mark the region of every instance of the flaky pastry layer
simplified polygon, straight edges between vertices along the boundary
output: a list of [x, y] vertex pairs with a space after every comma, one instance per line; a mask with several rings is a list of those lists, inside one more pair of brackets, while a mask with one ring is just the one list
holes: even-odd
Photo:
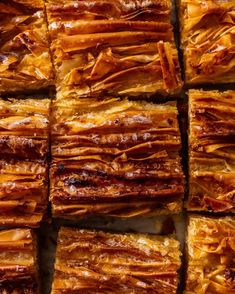
[[11, 230], [4, 230], [0, 231], [0, 276], [1, 274], [0, 283], [0, 293], [7, 294], [38, 294], [37, 269], [37, 263], [36, 242], [35, 237], [33, 233], [30, 229], [13, 229]]
[[31, 226], [33, 227], [38, 226], [43, 217], [47, 207], [47, 196], [48, 192], [47, 183], [47, 165], [42, 162], [30, 161], [0, 160], [0, 226]]
[[62, 217], [71, 218], [89, 214], [102, 214], [123, 217], [129, 217], [140, 215], [178, 212], [181, 208], [181, 202], [184, 190], [184, 179], [179, 154], [181, 142], [177, 118], [177, 111], [175, 103], [156, 105], [151, 103], [114, 99], [95, 100], [91, 98], [55, 101], [53, 105], [52, 132], [52, 161], [50, 173], [51, 184], [50, 195], [54, 215]]
[[185, 294], [209, 294], [211, 293], [216, 294], [235, 293], [235, 217], [230, 217], [212, 218], [200, 216], [191, 216], [189, 219], [187, 243], [188, 259], [188, 265], [186, 287]]
[[170, 20], [171, 2], [154, 0], [148, 1], [135, 1], [131, 0], [127, 2], [119, 0], [111, 1], [103, 1], [89, 0], [83, 1], [74, 0], [70, 1], [48, 1], [47, 8], [49, 27], [52, 43], [51, 47], [56, 71], [58, 96], [65, 97], [74, 93], [84, 97], [109, 95], [136, 96], [143, 95], [148, 96], [157, 92], [163, 94], [173, 94], [180, 90], [182, 85], [177, 51], [173, 43], [173, 34]]
[[218, 212], [235, 212], [235, 206], [234, 198], [235, 192], [235, 91], [226, 91], [224, 92], [214, 91], [189, 90], [189, 116], [190, 120], [189, 137], [189, 153], [190, 177], [188, 209], [193, 210], [200, 210]]
[[178, 282], [178, 276], [177, 272], [180, 266], [180, 259], [179, 242], [170, 237], [161, 237], [152, 235], [136, 234], [113, 234], [101, 232], [78, 230], [70, 228], [61, 228], [59, 233], [56, 257], [54, 279], [52, 289], [52, 294], [67, 293], [163, 293], [176, 293]]
[[230, 83], [235, 82], [235, 40], [234, 36], [235, 32], [235, 17], [234, 19], [235, 9], [234, 0], [180, 0], [181, 37], [181, 46], [184, 51], [185, 74], [186, 82], [190, 84], [211, 83]]
[[30, 99], [16, 99], [0, 100], [0, 142], [1, 158], [7, 158], [11, 157], [27, 159], [44, 159], [48, 155], [49, 147], [49, 124], [50, 100], [46, 99], [41, 100], [32, 98]]
[[44, 11], [44, 5], [43, 1], [39, 0], [34, 1], [30, 0], [25, 1], [19, 0], [4, 0], [0, 2], [0, 93], [30, 90], [34, 89], [45, 88], [53, 83], [53, 76], [52, 65], [50, 56], [46, 21]]

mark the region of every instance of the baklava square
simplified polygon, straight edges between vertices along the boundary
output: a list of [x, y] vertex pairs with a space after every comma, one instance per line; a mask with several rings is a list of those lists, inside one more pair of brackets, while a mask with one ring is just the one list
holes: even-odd
[[60, 231], [57, 243], [57, 249], [55, 265], [54, 278], [52, 289], [52, 294], [67, 293], [146, 293], [161, 293], [163, 294], [176, 293], [178, 284], [178, 271], [180, 267], [180, 257], [179, 242], [172, 237], [162, 237], [154, 235], [138, 234], [122, 234], [80, 230], [62, 227]]
[[0, 93], [29, 91], [33, 89], [36, 90], [47, 87], [53, 83], [53, 73], [51, 59], [49, 52], [48, 33], [44, 10], [45, 10], [44, 3], [42, 0], [9, 0], [11, 1], [3, 0], [0, 3]]
[[75, 218], [87, 215], [108, 215], [118, 217], [128, 217], [176, 213], [180, 212], [184, 190], [184, 180], [179, 153], [181, 146], [181, 140], [177, 117], [177, 110], [175, 102], [157, 105], [152, 103], [133, 101], [125, 99], [110, 98], [99, 100], [89, 98], [60, 100], [54, 102], [52, 109], [51, 141], [52, 159], [50, 174], [50, 197], [54, 217]]
[[189, 161], [190, 173], [188, 209], [196, 211], [225, 212], [235, 212], [235, 145], [235, 91], [232, 90], [223, 92], [215, 91], [189, 90], [189, 114], [190, 124], [189, 131]]
[[49, 125], [50, 103], [50, 99], [37, 99], [33, 98], [21, 99], [13, 99], [9, 98], [5, 100], [0, 99], [0, 149], [1, 151], [0, 158], [43, 159], [47, 158], [49, 151]]
[[234, 53], [235, 41], [234, 35], [235, 29], [235, 17], [234, 19], [235, 9], [234, 0], [180, 0], [181, 41], [181, 45], [184, 54], [185, 78], [187, 84], [230, 83], [235, 82], [235, 51]]
[[10, 230], [4, 230], [0, 231], [0, 293], [5, 294], [18, 294], [22, 293], [33, 294], [39, 294], [38, 272], [37, 251], [37, 244], [36, 237], [33, 232], [29, 229], [21, 229], [18, 228]]
[[187, 260], [188, 264], [187, 273], [187, 277], [185, 294], [196, 294], [200, 293], [207, 294], [223, 294], [227, 293], [230, 294], [235, 293], [235, 217], [230, 217], [212, 218], [201, 216], [190, 216], [189, 220], [187, 236]]
[[178, 60], [178, 53], [173, 43], [173, 29], [170, 23], [171, 1], [167, 0], [161, 1], [156, 0], [144, 1], [127, 0], [102, 1], [92, 0], [84, 1], [74, 0], [64, 1], [49, 0], [46, 6], [49, 24], [49, 30], [52, 42], [51, 47], [56, 72], [58, 96], [64, 98], [73, 94], [83, 97], [100, 97], [104, 95], [125, 96], [149, 96], [156, 93], [167, 94], [174, 94], [179, 91], [182, 85], [180, 74], [180, 68]]
[[42, 220], [47, 208], [48, 200], [48, 183], [47, 179], [48, 173], [48, 167], [46, 163], [42, 161], [33, 161], [11, 160], [0, 160], [0, 226], [24, 226], [37, 227]]

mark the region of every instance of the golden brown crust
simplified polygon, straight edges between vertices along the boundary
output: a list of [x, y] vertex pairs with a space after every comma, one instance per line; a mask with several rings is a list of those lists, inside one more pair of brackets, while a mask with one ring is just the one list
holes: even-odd
[[0, 226], [31, 226], [33, 227], [38, 226], [44, 215], [47, 205], [47, 165], [42, 162], [0, 160], [0, 212]]
[[26, 159], [44, 159], [48, 155], [49, 147], [48, 136], [49, 138], [49, 122], [50, 100], [46, 99], [41, 100], [35, 99], [15, 100], [17, 99], [9, 99], [7, 100], [0, 100], [0, 142], [1, 158], [11, 158], [13, 157]]
[[181, 208], [181, 201], [184, 190], [184, 178], [178, 153], [181, 147], [181, 143], [175, 103], [156, 105], [149, 103], [115, 99], [97, 100], [91, 98], [58, 101], [53, 104], [52, 142], [51, 189], [50, 194], [54, 215], [69, 218], [74, 218], [86, 214], [103, 214], [124, 217], [130, 217], [140, 215], [178, 212]]
[[235, 202], [234, 198], [235, 194], [235, 91], [228, 91], [224, 92], [214, 91], [210, 91], [190, 90], [189, 95], [189, 103], [190, 107], [189, 111], [190, 123], [189, 141], [190, 169], [190, 192], [188, 205], [188, 209], [193, 210], [209, 210], [215, 212], [224, 212], [235, 211]]
[[172, 238], [162, 237], [152, 235], [136, 234], [113, 234], [101, 232], [79, 230], [68, 228], [62, 228], [59, 233], [56, 258], [54, 279], [52, 289], [52, 294], [67, 293], [151, 293], [157, 293], [161, 294], [176, 293], [178, 282], [178, 276], [177, 272], [180, 266], [180, 259], [179, 242]]
[[171, 5], [169, 1], [160, 1], [156, 0], [146, 1], [123, 1], [119, 0], [111, 1], [99, 1], [93, 0], [81, 1], [75, 0], [73, 1], [50, 1], [47, 5], [47, 10], [49, 22], [49, 29], [52, 40], [52, 51], [57, 77], [57, 89], [61, 98], [75, 93], [80, 96], [103, 96], [104, 94], [130, 96], [144, 95], [148, 96], [157, 92], [163, 94], [176, 93], [182, 85], [178, 60], [178, 54], [173, 42], [172, 26], [169, 22]]
[[184, 51], [185, 69], [186, 82], [191, 84], [206, 83], [230, 83], [235, 82], [235, 43], [234, 39], [235, 25], [235, 20], [234, 16], [235, 10], [234, 0], [181, 0], [180, 8], [181, 10], [181, 44]]
[[34, 89], [44, 88], [52, 84], [53, 80], [53, 73], [49, 50], [47, 29], [44, 12], [44, 5], [43, 1], [17, 0], [3, 0], [0, 4], [0, 92], [4, 93], [9, 92], [22, 91]]
[[189, 221], [187, 242], [188, 260], [187, 278], [185, 294], [211, 294], [209, 293], [218, 294], [224, 294], [226, 293], [231, 294], [235, 292], [235, 217], [215, 218], [211, 218], [200, 216], [190, 216]]
[[32, 231], [28, 229], [13, 229], [11, 230], [6, 230], [0, 231], [0, 293], [7, 294], [35, 294], [39, 293], [38, 291], [37, 274], [37, 264], [36, 241]]

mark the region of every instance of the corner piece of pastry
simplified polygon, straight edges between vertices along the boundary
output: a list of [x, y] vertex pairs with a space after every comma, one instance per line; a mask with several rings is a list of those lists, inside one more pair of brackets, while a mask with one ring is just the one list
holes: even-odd
[[88, 0], [82, 1], [77, 0], [61, 1], [49, 0], [46, 6], [49, 24], [49, 29], [52, 41], [52, 50], [57, 78], [57, 89], [63, 97], [68, 93], [74, 92], [78, 95], [83, 97], [108, 95], [121, 96], [149, 96], [155, 93], [168, 94], [174, 94], [180, 90], [182, 86], [178, 57], [178, 53], [173, 43], [173, 30], [170, 22], [171, 2], [167, 0], [162, 1], [156, 0], [145, 1], [133, 0], [123, 1], [119, 0], [107, 1]]
[[0, 2], [0, 93], [11, 92], [18, 92], [35, 89], [44, 88], [52, 84], [53, 80], [53, 76], [52, 65], [49, 50], [47, 27], [44, 11], [44, 3], [40, 0], [8, 0], [10, 1], [4, 0]]
[[235, 20], [234, 16], [235, 12], [235, 7], [234, 0], [180, 0], [181, 37], [181, 46], [184, 51], [185, 74], [186, 82], [190, 84], [209, 83], [230, 83], [235, 82], [235, 54], [234, 50], [235, 46], [235, 40], [234, 36], [235, 32]]
[[31, 98], [27, 99], [10, 99], [4, 100], [0, 99], [0, 147], [1, 153], [0, 157], [10, 158], [35, 159], [44, 159], [47, 157], [49, 150], [49, 123], [50, 103], [50, 99], [38, 99]]
[[189, 90], [189, 116], [190, 120], [189, 137], [189, 151], [190, 177], [188, 209], [194, 211], [199, 210], [215, 212], [235, 212], [235, 202], [234, 198], [235, 188], [235, 91], [227, 91], [223, 92], [215, 91]]
[[39, 294], [38, 277], [37, 250], [37, 245], [36, 238], [33, 232], [29, 229], [20, 229], [16, 228], [11, 230], [4, 230], [0, 231], [0, 293], [7, 294], [18, 294], [22, 293], [33, 294]]
[[37, 227], [44, 216], [47, 207], [48, 199], [48, 192], [47, 181], [48, 167], [44, 162], [36, 161], [8, 160], [0, 160], [0, 226], [26, 226]]
[[80, 230], [69, 228], [61, 228], [58, 238], [54, 277], [52, 288], [52, 294], [85, 293], [148, 293], [171, 294], [177, 293], [178, 279], [178, 271], [180, 267], [180, 257], [179, 242], [172, 237], [162, 237], [154, 235], [140, 234], [113, 234], [102, 232]]
[[228, 217], [212, 218], [200, 216], [190, 216], [189, 218], [187, 242], [187, 259], [188, 264], [186, 286], [185, 294], [231, 294], [235, 293], [235, 217]]
[[115, 98], [109, 99], [97, 100], [90, 98], [55, 101], [52, 108], [52, 162], [50, 172], [51, 183], [50, 188], [50, 196], [54, 216], [65, 218], [75, 218], [86, 215], [99, 214], [121, 217], [132, 217], [138, 215], [152, 215], [170, 213], [178, 213], [181, 209], [182, 200], [184, 191], [184, 180], [179, 153], [181, 146], [181, 140], [178, 124], [176, 103], [172, 102], [160, 105], [144, 102], [128, 101], [127, 99], [121, 100]]

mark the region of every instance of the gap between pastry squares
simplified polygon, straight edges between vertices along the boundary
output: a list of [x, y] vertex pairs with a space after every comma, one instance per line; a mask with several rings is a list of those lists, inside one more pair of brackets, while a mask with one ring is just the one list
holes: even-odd
[[234, 1], [195, 1], [183, 0], [178, 3], [154, 0], [146, 1], [52, 0], [38, 1], [2, 0], [0, 4], [0, 90], [2, 97], [0, 104], [0, 167], [1, 171], [0, 184], [0, 256], [3, 278], [0, 282], [0, 292], [7, 293], [21, 290], [30, 293], [54, 293], [156, 293], [235, 293], [234, 236], [234, 192], [235, 188], [234, 155], [235, 134], [234, 49]]

